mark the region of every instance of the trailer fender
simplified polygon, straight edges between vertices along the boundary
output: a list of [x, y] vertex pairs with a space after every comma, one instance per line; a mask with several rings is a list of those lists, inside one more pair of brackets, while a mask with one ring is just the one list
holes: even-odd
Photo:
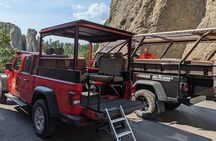
[[8, 78], [6, 74], [0, 74], [0, 93], [4, 92], [2, 93], [7, 92], [8, 92]]
[[57, 104], [57, 102], [54, 90], [47, 87], [41, 86], [37, 86], [34, 91], [34, 93], [32, 99], [32, 106], [36, 100], [44, 98], [46, 100], [48, 107], [50, 116], [54, 118], [59, 118], [60, 116]]
[[162, 84], [156, 81], [146, 80], [138, 80], [134, 83], [134, 87], [139, 86], [137, 85], [152, 86], [154, 88], [155, 92], [155, 94], [156, 94], [159, 101], [167, 101], [166, 93], [165, 92], [163, 88]]

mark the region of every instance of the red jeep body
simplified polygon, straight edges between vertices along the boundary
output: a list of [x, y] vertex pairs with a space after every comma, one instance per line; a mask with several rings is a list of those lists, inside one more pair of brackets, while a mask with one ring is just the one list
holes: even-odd
[[[13, 62], [11, 69], [5, 71], [8, 77], [8, 91], [14, 96], [31, 107], [33, 107], [34, 103], [41, 99], [47, 100], [46, 101], [50, 117], [67, 121], [80, 125], [84, 123], [88, 118], [99, 121], [104, 120], [106, 117], [104, 110], [106, 108], [118, 108], [121, 104], [127, 114], [131, 113], [136, 110], [141, 108], [143, 106], [139, 102], [130, 100], [132, 92], [129, 65], [130, 67], [130, 61], [129, 61], [131, 45], [131, 40], [132, 34], [128, 32], [85, 21], [81, 20], [77, 21], [52, 27], [44, 29], [40, 31], [40, 53], [18, 53]], [[125, 69], [121, 72], [119, 77], [113, 75], [112, 78], [122, 78], [120, 83], [113, 85], [109, 82], [99, 81], [95, 78], [104, 78], [103, 75], [98, 75], [101, 68], [91, 68], [92, 58], [92, 43], [99, 43], [116, 41], [117, 40], [126, 40], [128, 43], [128, 54], [123, 58], [125, 62]], [[74, 38], [74, 51], [73, 58], [63, 55], [44, 55], [42, 52], [42, 42], [44, 37], [51, 35], [59, 36], [63, 37]], [[89, 54], [89, 61], [87, 66], [85, 60], [78, 58], [78, 43], [79, 39], [88, 41], [90, 45]], [[103, 87], [100, 96], [97, 94], [86, 95], [88, 92], [85, 85], [89, 81], [86, 81], [86, 74], [90, 78], [91, 74], [95, 74], [92, 81], [96, 85]], [[107, 60], [119, 60], [114, 57], [120, 56], [111, 54], [112, 57]], [[114, 69], [117, 66], [113, 66]], [[112, 86], [112, 88], [108, 87]]]

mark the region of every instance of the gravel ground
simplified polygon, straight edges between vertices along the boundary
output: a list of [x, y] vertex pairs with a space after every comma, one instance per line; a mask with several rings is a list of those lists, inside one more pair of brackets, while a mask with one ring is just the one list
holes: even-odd
[[[196, 105], [189, 107], [182, 105], [177, 109], [172, 111], [169, 111], [151, 120], [143, 120], [139, 118], [134, 114], [129, 115], [130, 122], [134, 131], [137, 141], [205, 141], [216, 140], [216, 102], [204, 101]], [[110, 141], [112, 140], [110, 136], [104, 132], [97, 132], [95, 126], [89, 127], [73, 127], [63, 123], [59, 125], [56, 133], [53, 137], [43, 140], [37, 137], [34, 132], [31, 124], [31, 120], [29, 116], [25, 113], [19, 109], [19, 107], [9, 100], [6, 105], [0, 105], [0, 141], [90, 141]], [[128, 138], [124, 141], [129, 141], [132, 139]]]

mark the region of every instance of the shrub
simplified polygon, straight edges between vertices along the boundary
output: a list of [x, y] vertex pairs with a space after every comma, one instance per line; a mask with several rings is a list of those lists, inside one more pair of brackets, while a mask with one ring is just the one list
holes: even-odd
[[0, 30], [0, 73], [4, 72], [5, 66], [6, 64], [11, 63], [15, 55], [16, 55], [17, 49], [10, 48], [9, 41], [10, 43], [10, 38], [8, 34], [7, 35], [6, 30]]

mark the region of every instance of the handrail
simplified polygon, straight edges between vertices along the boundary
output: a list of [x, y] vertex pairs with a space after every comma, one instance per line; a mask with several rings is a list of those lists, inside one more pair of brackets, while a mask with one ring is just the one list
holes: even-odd
[[163, 53], [160, 58], [161, 60], [172, 46], [174, 44], [172, 43], [174, 42], [170, 42], [169, 46], [167, 48]]
[[183, 56], [183, 58], [180, 62], [178, 66], [178, 85], [177, 88], [178, 86], [177, 91], [177, 98], [179, 98], [180, 94], [180, 84], [181, 70], [181, 66], [182, 64], [189, 56], [194, 50], [202, 40], [204, 38], [212, 32], [212, 30], [209, 31], [200, 36], [199, 40], [198, 38], [197, 40], [191, 49], [186, 55], [184, 58]]
[[140, 41], [138, 45], [131, 54], [131, 57], [134, 57], [134, 55], [137, 51], [143, 44], [144, 39], [145, 41], [146, 36], [143, 36], [143, 37]]

